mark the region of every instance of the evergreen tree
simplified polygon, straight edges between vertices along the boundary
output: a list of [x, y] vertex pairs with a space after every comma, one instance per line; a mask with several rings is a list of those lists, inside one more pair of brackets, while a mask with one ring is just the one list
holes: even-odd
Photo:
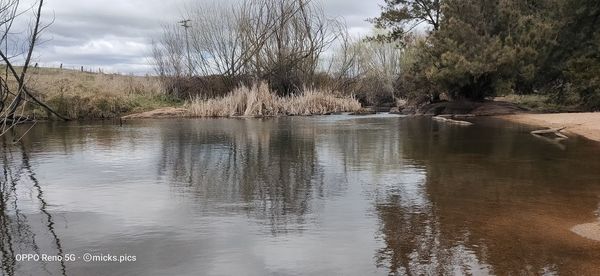
[[[421, 101], [437, 99], [440, 93], [445, 93], [453, 100], [466, 99], [479, 101], [493, 96], [511, 93], [527, 94], [532, 93], [548, 93], [556, 103], [567, 103], [572, 95], [577, 95], [588, 109], [600, 109], [600, 2], [583, 0], [469, 0], [413, 1], [387, 0], [381, 16], [374, 21], [378, 27], [386, 28], [389, 32], [385, 38], [392, 39], [403, 39], [411, 23], [427, 22], [433, 27], [429, 33], [427, 40], [417, 46], [420, 53], [417, 57], [416, 62], [399, 77], [398, 89], [401, 95]], [[431, 17], [432, 7], [436, 14]]]

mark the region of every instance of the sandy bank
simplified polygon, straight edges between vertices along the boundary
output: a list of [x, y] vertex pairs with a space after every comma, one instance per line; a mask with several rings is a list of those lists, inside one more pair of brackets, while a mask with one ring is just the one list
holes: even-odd
[[497, 116], [500, 118], [519, 123], [552, 128], [566, 127], [565, 131], [583, 136], [591, 140], [600, 141], [600, 113], [560, 113], [556, 114], [524, 114]]

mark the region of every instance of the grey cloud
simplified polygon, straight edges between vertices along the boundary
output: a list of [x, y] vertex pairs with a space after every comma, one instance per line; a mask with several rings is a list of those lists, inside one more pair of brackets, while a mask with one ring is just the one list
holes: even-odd
[[[148, 63], [152, 38], [160, 35], [161, 26], [168, 22], [176, 22], [188, 7], [219, 0], [84, 0], [55, 0], [47, 2], [45, 9], [45, 22], [54, 19], [54, 23], [43, 37], [48, 40], [37, 50], [37, 56], [40, 64], [50, 66], [57, 66], [62, 63], [69, 67], [77, 68], [81, 65], [92, 68], [102, 68], [107, 71], [139, 74], [152, 73], [152, 68]], [[382, 0], [321, 0], [327, 16], [336, 17], [343, 17], [353, 34], [366, 34], [371, 28], [366, 19], [377, 15]]]

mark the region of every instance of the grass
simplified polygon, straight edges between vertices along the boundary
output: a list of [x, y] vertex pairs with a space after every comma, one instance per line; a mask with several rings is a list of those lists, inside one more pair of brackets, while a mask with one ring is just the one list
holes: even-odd
[[[38, 97], [61, 114], [73, 119], [92, 119], [117, 117], [125, 114], [142, 112], [169, 106], [178, 106], [182, 103], [165, 95], [159, 79], [155, 77], [145, 77], [111, 74], [105, 74], [82, 72], [73, 70], [49, 68], [31, 68], [27, 85], [34, 93]], [[29, 105], [26, 114], [35, 116], [37, 118], [49, 118], [49, 114], [40, 107]]]
[[354, 112], [361, 109], [361, 105], [357, 100], [353, 98], [337, 96], [333, 91], [322, 91], [310, 89], [306, 89], [301, 95], [297, 95], [286, 97], [280, 97], [270, 90], [266, 84], [256, 84], [251, 87], [239, 87], [226, 96], [220, 98], [210, 99], [196, 99], [189, 102], [185, 105], [191, 117], [233, 117], [238, 116], [255, 117], [289, 115], [320, 115], [337, 112]]
[[570, 112], [577, 111], [581, 110], [579, 103], [565, 104], [561, 105], [553, 102], [548, 95], [543, 95], [538, 94], [526, 95], [520, 95], [512, 94], [507, 96], [499, 97], [493, 99], [499, 101], [504, 101], [512, 103], [526, 108], [532, 111], [542, 113]]
[[[185, 107], [190, 117], [229, 117], [242, 116], [253, 117], [295, 115], [316, 115], [340, 112], [355, 112], [361, 109], [360, 103], [354, 97], [345, 97], [332, 91], [324, 91], [312, 89], [307, 89], [300, 95], [295, 95], [287, 97], [279, 97], [263, 83], [247, 87], [239, 87], [223, 97], [207, 99], [197, 99], [185, 102], [176, 100], [166, 95], [159, 78], [148, 76], [133, 76], [82, 72], [74, 70], [50, 68], [31, 68], [27, 85], [35, 95], [59, 113], [72, 119], [90, 119], [113, 118], [125, 115], [155, 110], [167, 107]], [[48, 119], [52, 117], [47, 111], [36, 105], [27, 104], [23, 115], [32, 116], [38, 119]], [[17, 86], [14, 81], [9, 86]]]

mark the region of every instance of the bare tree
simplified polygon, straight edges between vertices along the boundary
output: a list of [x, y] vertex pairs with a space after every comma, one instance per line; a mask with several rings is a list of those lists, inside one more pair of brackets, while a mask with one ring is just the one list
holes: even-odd
[[[0, 114], [1, 122], [0, 135], [4, 134], [18, 124], [32, 119], [23, 116], [26, 104], [29, 103], [40, 105], [51, 113], [62, 119], [66, 120], [68, 119], [57, 113], [44, 103], [35, 97], [31, 89], [26, 86], [28, 69], [32, 60], [33, 52], [39, 40], [40, 34], [50, 25], [41, 25], [41, 17], [44, 0], [39, 0], [33, 8], [33, 20], [29, 27], [29, 35], [27, 40], [23, 42], [12, 36], [18, 36], [18, 32], [12, 30], [16, 19], [28, 13], [28, 10], [24, 11], [20, 11], [20, 0], [0, 0], [0, 29], [2, 32], [0, 39], [0, 57], [2, 60], [2, 65], [5, 72], [0, 77], [0, 90], [2, 94], [0, 106]], [[13, 62], [15, 60], [19, 60], [19, 56], [24, 58], [23, 65], [17, 69]], [[16, 84], [16, 90], [11, 89], [10, 79], [14, 80]], [[26, 45], [21, 49], [17, 46], [22, 45]]]
[[352, 94], [356, 96], [367, 104], [385, 104], [385, 101], [393, 101], [396, 91], [397, 79], [401, 72], [411, 66], [414, 55], [413, 51], [413, 47], [400, 47], [395, 43], [370, 40], [363, 40], [349, 38], [340, 40], [341, 42], [335, 50], [329, 61], [328, 67], [324, 67], [325, 72], [332, 77], [333, 82], [329, 84], [333, 90], [342, 91], [348, 94]]
[[184, 75], [186, 70], [185, 57], [185, 48], [183, 35], [179, 27], [168, 25], [163, 27], [163, 32], [158, 41], [153, 41], [152, 54], [156, 72], [159, 76], [167, 76], [180, 77]]
[[200, 6], [191, 12], [188, 18], [192, 18], [193, 26], [190, 33], [192, 46], [194, 53], [194, 67], [197, 72], [202, 75], [210, 75], [217, 74], [232, 77], [240, 74], [243, 67], [246, 48], [241, 33], [241, 22], [240, 9], [230, 5], [219, 2], [213, 4]]
[[[243, 0], [236, 5], [223, 3], [199, 6], [187, 15], [191, 20], [192, 26], [190, 33], [193, 52], [193, 71], [200, 76], [218, 75], [233, 78], [246, 76], [268, 81], [273, 88], [283, 94], [293, 93], [311, 82], [318, 67], [322, 55], [338, 37], [342, 24], [338, 21], [327, 18], [318, 3], [308, 0]], [[160, 42], [155, 48], [155, 60], [160, 74], [174, 73], [164, 68], [176, 68], [180, 61], [180, 51], [183, 47], [181, 39], [175, 39], [180, 31], [167, 27]], [[177, 56], [176, 60], [169, 60], [164, 56]], [[177, 44], [177, 48], [170, 47]]]
[[251, 62], [251, 66], [258, 77], [268, 80], [273, 88], [283, 94], [293, 93], [301, 89], [299, 86], [310, 84], [318, 67], [322, 55], [332, 44], [338, 38], [340, 22], [326, 17], [321, 6], [317, 2], [298, 0], [264, 0], [269, 8], [265, 13], [253, 15], [264, 25], [257, 27], [267, 30], [266, 40], [260, 42], [261, 47], [255, 54]]

